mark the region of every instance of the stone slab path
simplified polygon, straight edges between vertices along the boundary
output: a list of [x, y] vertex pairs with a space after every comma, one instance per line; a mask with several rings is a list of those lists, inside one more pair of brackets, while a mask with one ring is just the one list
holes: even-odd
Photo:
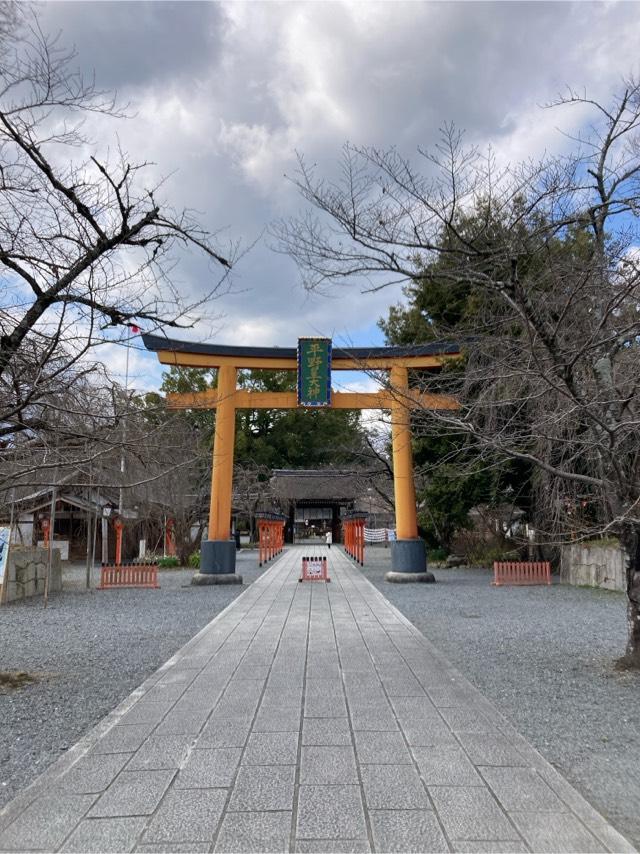
[[259, 851], [336, 852], [521, 852], [626, 852], [635, 850], [511, 726], [369, 582], [336, 546], [329, 551], [331, 583], [297, 583], [305, 547], [289, 549], [271, 568], [88, 735], [0, 813], [0, 851], [125, 852], [230, 852]]

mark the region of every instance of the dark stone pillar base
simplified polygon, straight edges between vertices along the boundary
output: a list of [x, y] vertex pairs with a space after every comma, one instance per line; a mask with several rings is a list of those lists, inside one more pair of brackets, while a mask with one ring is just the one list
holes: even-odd
[[427, 564], [425, 544], [420, 538], [413, 540], [399, 540], [391, 543], [391, 555], [392, 571], [385, 575], [385, 580], [397, 583], [408, 583], [412, 582], [435, 583], [435, 578], [432, 573], [427, 571]]
[[430, 572], [417, 573], [413, 572], [406, 572], [408, 573], [391, 571], [385, 574], [385, 581], [393, 583], [415, 583], [419, 582], [426, 583], [435, 583], [435, 576]]
[[191, 584], [196, 585], [231, 584], [237, 583], [242, 584], [242, 577], [235, 574], [236, 562], [236, 544], [234, 539], [221, 541], [203, 540], [201, 544], [201, 553], [200, 570], [193, 576]]
[[235, 584], [242, 584], [243, 580], [242, 576], [235, 573], [204, 573], [196, 572], [191, 580], [191, 585], [196, 586], [222, 585]]

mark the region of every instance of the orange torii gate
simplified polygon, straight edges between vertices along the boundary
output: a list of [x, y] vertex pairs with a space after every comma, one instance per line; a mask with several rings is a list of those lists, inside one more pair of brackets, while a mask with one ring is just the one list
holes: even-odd
[[[391, 411], [394, 484], [397, 540], [392, 544], [392, 571], [385, 576], [391, 581], [434, 581], [433, 576], [427, 572], [425, 547], [418, 535], [410, 424], [410, 409], [458, 409], [458, 403], [451, 396], [418, 392], [409, 386], [409, 370], [439, 371], [447, 361], [460, 355], [459, 344], [438, 342], [426, 345], [402, 347], [333, 348], [329, 339], [299, 339], [298, 348], [255, 347], [193, 343], [147, 334], [141, 336], [147, 349], [156, 353], [161, 364], [186, 367], [217, 368], [217, 388], [200, 392], [167, 394], [168, 405], [174, 409], [217, 409], [213, 455], [212, 483], [208, 535], [201, 548], [201, 568], [191, 581], [195, 584], [242, 583], [242, 578], [235, 574], [235, 544], [230, 534], [236, 408], [273, 409], [323, 406], [342, 409], [382, 409]], [[237, 388], [237, 373], [242, 369], [298, 371], [298, 392], [258, 392]], [[334, 392], [331, 388], [331, 370], [364, 371], [387, 371], [386, 387], [374, 392]]]
[[258, 525], [259, 539], [259, 567], [281, 553], [284, 547], [284, 532], [286, 517], [280, 514], [270, 513], [260, 513], [256, 515]]
[[360, 565], [364, 565], [364, 554], [365, 544], [364, 533], [367, 514], [355, 512], [345, 516], [343, 519], [344, 543], [344, 547], [348, 554]]

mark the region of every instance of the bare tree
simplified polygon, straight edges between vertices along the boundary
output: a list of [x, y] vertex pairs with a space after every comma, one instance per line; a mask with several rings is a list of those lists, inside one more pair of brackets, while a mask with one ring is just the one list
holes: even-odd
[[536, 470], [539, 487], [550, 500], [546, 519], [558, 534], [576, 533], [576, 514], [567, 513], [567, 507], [582, 507], [578, 537], [604, 531], [618, 536], [628, 555], [628, 640], [625, 663], [640, 666], [640, 409], [638, 357], [640, 338], [640, 273], [638, 251], [640, 200], [640, 84], [630, 78], [607, 106], [571, 90], [551, 106], [593, 110], [589, 131], [569, 139], [569, 153], [520, 164], [499, 166], [495, 157], [464, 145], [463, 136], [452, 126], [445, 127], [435, 149], [419, 151], [423, 170], [394, 150], [345, 147], [340, 181], [324, 182], [301, 158], [296, 184], [314, 212], [277, 228], [279, 247], [295, 256], [309, 289], [332, 287], [359, 277], [370, 290], [397, 281], [453, 290], [463, 284], [475, 297], [474, 315], [453, 331], [465, 340], [466, 372], [447, 371], [437, 381], [460, 395], [460, 412], [422, 413], [423, 425], [470, 435], [480, 451], [527, 462]]
[[261, 511], [273, 511], [276, 500], [270, 481], [271, 469], [264, 465], [253, 463], [248, 463], [234, 466], [234, 479], [233, 506], [248, 520], [250, 541], [254, 543], [257, 539], [256, 514]]
[[[3, 35], [0, 58], [0, 265], [2, 272], [0, 307], [0, 430], [6, 435], [45, 428], [44, 408], [55, 395], [60, 376], [84, 375], [88, 349], [107, 340], [116, 340], [131, 325], [190, 326], [223, 287], [232, 261], [217, 250], [215, 236], [206, 232], [187, 211], [175, 211], [162, 198], [162, 186], [147, 184], [147, 163], [136, 162], [116, 144], [113, 154], [100, 156], [86, 133], [86, 122], [91, 116], [119, 121], [126, 116], [109, 93], [102, 92], [73, 69], [74, 55], [40, 32], [37, 16], [16, 24], [14, 4], [1, 4], [0, 29]], [[184, 298], [169, 277], [181, 249], [196, 249], [212, 262], [212, 282], [206, 293], [195, 301]]]

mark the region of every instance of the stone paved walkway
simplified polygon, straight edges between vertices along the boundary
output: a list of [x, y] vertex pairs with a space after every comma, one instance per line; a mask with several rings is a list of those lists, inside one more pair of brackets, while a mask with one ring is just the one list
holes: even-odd
[[94, 730], [0, 813], [0, 851], [162, 851], [183, 852], [295, 851], [303, 852], [430, 851], [542, 851], [590, 852], [634, 850], [514, 729], [361, 574], [336, 546], [330, 552], [331, 584], [297, 582], [303, 549], [292, 549]]

